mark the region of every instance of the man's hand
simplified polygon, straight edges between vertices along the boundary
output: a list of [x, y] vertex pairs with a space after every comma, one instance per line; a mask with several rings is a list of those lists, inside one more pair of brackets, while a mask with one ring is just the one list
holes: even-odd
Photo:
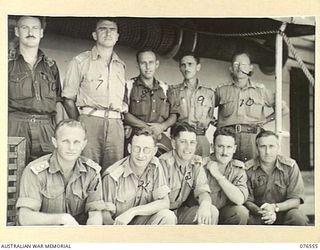
[[66, 214], [62, 214], [61, 217], [61, 224], [67, 226], [72, 226], [79, 225], [78, 223], [72, 215], [65, 213]]
[[211, 225], [212, 223], [211, 205], [209, 202], [205, 201], [201, 203], [194, 219], [193, 222], [197, 222], [199, 224]]
[[133, 218], [136, 216], [134, 214], [130, 209], [125, 212], [121, 214], [117, 217], [116, 217], [114, 221], [114, 225], [128, 225]]
[[273, 224], [276, 220], [276, 214], [277, 213], [264, 210], [261, 210], [259, 213], [261, 214], [261, 218], [264, 222], [266, 224]]
[[260, 209], [271, 212], [275, 212], [275, 204], [264, 203], [264, 204], [260, 206]]
[[147, 123], [149, 127], [155, 136], [157, 136], [161, 134], [165, 129], [165, 127], [160, 123]]
[[207, 166], [207, 168], [213, 177], [218, 180], [219, 179], [223, 178], [224, 177], [222, 173], [219, 170], [217, 163], [214, 161], [210, 161]]

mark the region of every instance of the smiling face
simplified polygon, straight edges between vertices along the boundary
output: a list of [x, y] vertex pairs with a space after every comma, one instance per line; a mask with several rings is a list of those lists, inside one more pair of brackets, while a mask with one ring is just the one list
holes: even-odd
[[261, 137], [257, 140], [256, 145], [257, 143], [257, 148], [261, 162], [264, 163], [274, 163], [276, 160], [280, 148], [278, 139], [275, 136], [271, 135], [269, 136]]
[[194, 132], [182, 131], [180, 131], [178, 136], [174, 139], [172, 139], [172, 144], [173, 148], [178, 156], [182, 161], [190, 161], [194, 155], [196, 150], [197, 142], [196, 134]]
[[71, 162], [77, 160], [87, 143], [85, 132], [83, 128], [79, 127], [61, 126], [56, 133], [56, 137], [51, 139], [56, 150], [59, 158], [60, 158], [65, 161]]
[[198, 71], [199, 73], [201, 66], [201, 65], [197, 63], [196, 59], [192, 56], [191, 55], [187, 55], [187, 56], [182, 57], [180, 61], [180, 70], [185, 80], [188, 80], [195, 79]]
[[34, 47], [38, 47], [40, 43], [40, 41], [43, 36], [43, 30], [41, 26], [41, 22], [40, 22], [39, 18], [26, 16], [27, 17], [21, 17], [18, 22], [16, 27], [15, 28], [15, 35], [19, 38], [19, 42], [20, 46], [33, 48]]
[[219, 163], [223, 164], [227, 164], [231, 161], [236, 150], [236, 147], [234, 138], [231, 136], [222, 135], [218, 135], [215, 140], [214, 145], [214, 153], [216, 158]]
[[153, 158], [157, 151], [157, 147], [155, 145], [154, 139], [149, 135], [134, 135], [132, 139], [132, 143], [128, 145], [128, 151], [130, 154], [130, 165], [134, 171], [135, 168], [143, 169], [147, 167], [151, 160]]
[[92, 33], [93, 38], [96, 42], [97, 45], [102, 47], [109, 48], [113, 48], [116, 43], [118, 40], [119, 36], [118, 29], [116, 23], [113, 22], [108, 20], [102, 20], [98, 22], [96, 26], [96, 30]]
[[148, 80], [153, 78], [157, 68], [159, 67], [159, 61], [158, 61], [154, 52], [150, 51], [144, 51], [146, 52], [141, 52], [138, 57], [138, 64], [140, 72], [141, 77], [144, 79], [148, 79]]

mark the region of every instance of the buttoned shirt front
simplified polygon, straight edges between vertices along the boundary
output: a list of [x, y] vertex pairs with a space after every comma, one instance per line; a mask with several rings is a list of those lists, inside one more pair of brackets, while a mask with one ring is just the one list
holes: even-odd
[[37, 60], [33, 67], [32, 67], [25, 61], [23, 56], [17, 49], [17, 54], [11, 57], [8, 64], [8, 102], [9, 112], [19, 111], [34, 114], [45, 114], [54, 115], [56, 112], [56, 102], [61, 101], [61, 89], [59, 73], [56, 62], [44, 55], [43, 51], [38, 50]]
[[103, 176], [103, 187], [104, 199], [106, 206], [106, 210], [111, 212], [112, 216], [115, 218], [129, 209], [137, 206], [144, 205], [165, 197], [170, 192], [163, 172], [163, 169], [159, 162], [158, 158], [154, 157], [146, 168], [141, 176], [139, 177], [135, 174], [130, 165], [130, 156], [128, 156], [108, 168]]
[[39, 211], [45, 213], [68, 213], [74, 216], [90, 211], [98, 211], [103, 210], [104, 206], [102, 191], [101, 178], [99, 172], [101, 167], [91, 160], [81, 156], [76, 162], [72, 174], [68, 183], [64, 182], [62, 171], [57, 160], [56, 151], [52, 154], [44, 156], [30, 163], [25, 169], [22, 176], [20, 188], [20, 194], [17, 203], [17, 208], [24, 207], [28, 208], [34, 211]]
[[171, 91], [172, 93], [172, 88], [163, 82], [154, 79], [152, 88], [150, 88], [142, 81], [140, 77], [137, 77], [132, 80], [128, 81], [127, 86], [129, 90], [129, 113], [130, 113], [139, 119], [145, 122], [149, 122], [160, 123], [168, 119], [169, 116], [172, 112], [173, 97]]
[[169, 200], [170, 198], [170, 209], [174, 209], [179, 208], [182, 204], [188, 197], [191, 191], [194, 190], [195, 197], [197, 197], [204, 192], [210, 193], [210, 189], [208, 183], [207, 177], [203, 167], [202, 159], [200, 156], [196, 156], [190, 161], [188, 165], [184, 165], [180, 163], [176, 154], [174, 150], [162, 155], [159, 159], [164, 168], [165, 175], [167, 179], [168, 185], [170, 189]]
[[293, 159], [283, 156], [279, 155], [277, 158], [274, 169], [269, 176], [261, 167], [260, 159], [253, 159], [247, 162], [246, 163], [248, 181], [247, 183], [249, 191], [249, 195], [248, 200], [260, 206], [264, 203], [279, 203], [289, 199], [299, 199], [303, 204], [303, 199], [304, 187], [303, 180], [299, 168], [297, 164]]
[[[223, 176], [231, 183], [239, 189], [242, 193], [246, 202], [248, 195], [247, 180], [247, 176], [245, 171], [245, 167], [244, 163], [238, 160], [232, 159], [227, 165], [224, 171]], [[211, 161], [217, 162], [216, 158], [213, 153], [211, 156], [204, 159], [205, 169], [207, 174], [209, 186], [211, 191], [210, 196], [211, 196], [212, 204], [216, 206], [218, 209], [222, 208], [227, 205], [231, 205], [233, 204], [226, 195], [216, 179], [213, 177], [207, 167], [207, 164]]]
[[67, 68], [62, 95], [62, 96], [76, 101], [76, 107], [89, 107], [97, 109], [107, 109], [120, 112], [127, 112], [128, 108], [126, 103], [124, 102], [125, 88], [125, 65], [123, 61], [121, 61], [115, 52], [113, 52], [110, 63], [108, 64], [102, 59], [96, 46], [94, 46], [91, 51], [84, 52], [72, 59]]
[[232, 83], [225, 84], [221, 86], [218, 86], [215, 92], [215, 96], [216, 106], [220, 107], [218, 108], [218, 127], [227, 126], [237, 124], [249, 124], [259, 122], [265, 120], [264, 107], [273, 107], [275, 104], [275, 95], [265, 88], [263, 84], [256, 83], [249, 80], [249, 84], [245, 87], [243, 89]]
[[208, 125], [215, 120], [214, 116], [215, 98], [214, 90], [205, 86], [198, 79], [196, 87], [197, 88], [193, 88], [184, 82], [174, 87], [174, 92], [175, 104], [173, 110], [179, 114], [178, 122], [185, 122], [189, 124], [197, 129], [206, 129], [210, 126]]

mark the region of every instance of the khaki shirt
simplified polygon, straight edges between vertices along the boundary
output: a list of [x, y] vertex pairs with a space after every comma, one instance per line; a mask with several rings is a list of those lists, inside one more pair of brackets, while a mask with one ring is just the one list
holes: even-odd
[[94, 46], [91, 51], [86, 51], [75, 57], [72, 60], [69, 64], [67, 69], [62, 94], [62, 96], [76, 101], [76, 107], [89, 107], [99, 109], [108, 109], [120, 112], [127, 112], [128, 108], [126, 103], [124, 102], [125, 88], [125, 66], [124, 62], [120, 60], [116, 53], [113, 52], [109, 66], [100, 56], [96, 46]]
[[172, 113], [173, 97], [172, 92], [172, 88], [165, 83], [154, 79], [153, 88], [151, 89], [143, 83], [139, 76], [133, 79], [128, 81], [127, 82], [129, 105], [129, 113], [130, 113], [139, 119], [145, 122], [150, 122], [159, 123], [163, 122], [168, 119], [169, 115]]
[[258, 122], [265, 120], [264, 107], [274, 107], [275, 103], [275, 95], [266, 89], [264, 85], [250, 81], [248, 86], [242, 89], [237, 86], [233, 83], [230, 83], [216, 87], [215, 96], [216, 106], [219, 106], [218, 113], [218, 127], [222, 127], [237, 124], [250, 124]]
[[38, 57], [33, 69], [24, 59], [18, 49], [16, 54], [11, 57], [8, 64], [8, 102], [9, 112], [19, 111], [34, 114], [39, 114], [54, 115], [56, 112], [56, 102], [61, 101], [61, 87], [58, 67], [54, 61], [43, 54], [42, 50], [38, 50]]
[[166, 178], [167, 178], [169, 188], [171, 190], [169, 195], [170, 203], [170, 209], [175, 209], [180, 207], [184, 201], [186, 201], [191, 191], [194, 190], [194, 196], [197, 197], [204, 192], [210, 193], [210, 189], [208, 183], [207, 177], [203, 167], [202, 158], [199, 156], [195, 156], [187, 166], [180, 164], [174, 151], [170, 151], [162, 155], [159, 159], [164, 168]]
[[103, 189], [104, 199], [106, 206], [106, 210], [110, 211], [113, 217], [114, 218], [132, 208], [137, 206], [144, 205], [165, 197], [170, 191], [167, 185], [162, 166], [160, 164], [158, 158], [154, 157], [149, 164], [143, 173], [139, 178], [133, 171], [130, 166], [130, 161], [129, 163], [130, 156], [129, 156], [117, 162], [108, 168], [103, 175]]
[[[227, 165], [223, 174], [227, 180], [239, 189], [242, 193], [246, 202], [248, 195], [247, 180], [247, 176], [245, 171], [245, 167], [244, 163], [238, 160], [232, 159]], [[204, 159], [205, 165], [205, 169], [207, 174], [209, 186], [211, 190], [210, 196], [212, 200], [212, 204], [216, 206], [219, 209], [224, 207], [224, 206], [233, 204], [226, 195], [220, 186], [218, 182], [211, 174], [207, 168], [207, 164], [211, 161], [217, 161], [213, 153], [211, 156]]]
[[175, 103], [174, 107], [173, 112], [179, 114], [178, 122], [185, 122], [197, 129], [206, 129], [210, 126], [208, 125], [215, 120], [214, 115], [215, 101], [215, 97], [214, 90], [205, 86], [198, 80], [196, 88], [192, 89], [184, 82], [173, 87], [174, 89], [174, 93]]
[[301, 203], [303, 203], [303, 199], [304, 187], [303, 180], [299, 168], [297, 164], [293, 159], [283, 156], [279, 155], [277, 158], [274, 169], [269, 177], [262, 169], [260, 163], [259, 159], [252, 159], [245, 163], [247, 170], [249, 195], [248, 200], [260, 206], [264, 203], [279, 203], [292, 198], [296, 199], [300, 199]]
[[24, 207], [28, 208], [34, 211], [38, 211], [46, 213], [68, 213], [75, 216], [91, 211], [98, 211], [103, 210], [104, 206], [102, 191], [101, 178], [99, 173], [101, 167], [91, 160], [81, 156], [76, 162], [69, 182], [65, 185], [61, 169], [57, 160], [56, 152], [42, 157], [30, 163], [24, 170], [21, 181], [19, 197], [16, 206], [17, 208]]

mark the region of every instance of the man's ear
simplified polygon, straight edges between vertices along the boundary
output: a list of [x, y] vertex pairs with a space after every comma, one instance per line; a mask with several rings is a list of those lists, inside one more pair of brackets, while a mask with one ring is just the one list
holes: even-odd
[[86, 146], [88, 141], [89, 140], [85, 139], [82, 145], [82, 151]]
[[129, 155], [130, 153], [131, 155], [131, 149], [132, 147], [130, 142], [127, 147]]
[[43, 38], [44, 34], [44, 31], [41, 27], [40, 34], [40, 38]]
[[235, 153], [237, 149], [237, 145], [235, 144], [234, 148], [233, 153]]
[[92, 36], [95, 41], [97, 41], [97, 34], [94, 30], [94, 32], [92, 32]]
[[14, 29], [15, 33], [15, 36], [18, 37], [19, 37], [18, 28], [19, 27], [15, 27]]
[[153, 156], [155, 156], [158, 150], [158, 148], [159, 147], [155, 146], [153, 152]]
[[159, 60], [156, 60], [156, 70], [158, 68], [160, 64]]
[[51, 137], [51, 140], [54, 146], [54, 148], [57, 148], [57, 142], [55, 137]]
[[176, 149], [176, 144], [174, 139], [171, 139], [171, 144], [173, 149]]
[[197, 72], [199, 72], [201, 68], [201, 64], [199, 64], [201, 63], [197, 64], [196, 68]]

